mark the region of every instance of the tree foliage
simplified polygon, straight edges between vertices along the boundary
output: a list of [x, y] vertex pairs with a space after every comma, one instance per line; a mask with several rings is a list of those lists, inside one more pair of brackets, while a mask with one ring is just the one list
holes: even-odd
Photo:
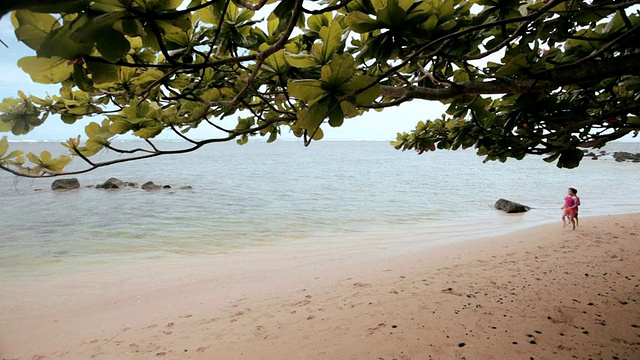
[[[105, 149], [129, 154], [117, 162], [195, 150], [208, 143], [234, 141], [244, 145], [251, 136], [263, 136], [273, 142], [286, 130], [308, 144], [323, 137], [323, 128], [341, 126], [345, 120], [372, 110], [398, 106], [410, 101], [439, 101], [450, 106], [442, 117], [419, 122], [414, 130], [397, 134], [396, 149], [424, 151], [473, 147], [488, 160], [520, 159], [528, 154], [546, 154], [546, 160], [568, 168], [578, 166], [582, 155], [581, 147], [598, 147], [640, 129], [640, 18], [637, 0], [333, 0], [313, 1], [291, 0], [78, 0], [72, 1], [4, 0], [0, 13], [10, 11], [17, 38], [36, 52], [17, 63], [35, 82], [61, 85], [59, 95], [40, 98], [23, 94], [0, 103], [0, 130], [22, 136], [43, 123], [50, 114], [57, 114], [67, 125], [87, 117], [100, 119], [86, 126], [85, 134], [64, 142], [70, 153], [86, 163], [82, 173], [114, 162], [93, 162], [90, 157]], [[49, 176], [59, 174], [71, 158], [9, 152], [5, 137], [0, 143], [0, 168], [23, 176]], [[155, 145], [154, 138], [164, 132], [173, 132], [184, 140], [184, 149], [166, 151]], [[128, 132], [147, 142], [148, 148], [132, 150], [118, 149], [112, 139]], [[222, 135], [202, 140], [191, 139], [189, 131], [202, 125], [216, 128]], [[234, 129], [221, 126], [220, 120], [230, 117], [238, 118]]]

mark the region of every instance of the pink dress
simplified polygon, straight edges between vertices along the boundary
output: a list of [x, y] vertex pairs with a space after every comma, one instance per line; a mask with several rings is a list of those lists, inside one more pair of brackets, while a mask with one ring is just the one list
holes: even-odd
[[566, 196], [565, 199], [565, 201], [564, 210], [566, 214], [573, 216], [577, 213], [577, 209], [576, 208], [572, 208], [575, 204], [574, 198], [570, 196]]

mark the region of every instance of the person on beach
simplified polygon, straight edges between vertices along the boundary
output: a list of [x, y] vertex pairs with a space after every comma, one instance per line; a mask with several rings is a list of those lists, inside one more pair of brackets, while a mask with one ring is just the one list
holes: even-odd
[[575, 230], [576, 222], [574, 217], [577, 211], [577, 199], [574, 192], [575, 189], [569, 187], [568, 191], [568, 195], [564, 198], [565, 202], [563, 208], [563, 214], [562, 219], [563, 223], [563, 227], [570, 223], [573, 225], [573, 229]]
[[577, 195], [577, 189], [573, 188], [568, 188], [573, 192], [575, 199], [575, 212], [573, 216], [574, 222], [575, 220], [575, 226], [577, 227], [579, 224], [578, 214], [579, 206], [581, 205], [580, 200], [580, 199]]

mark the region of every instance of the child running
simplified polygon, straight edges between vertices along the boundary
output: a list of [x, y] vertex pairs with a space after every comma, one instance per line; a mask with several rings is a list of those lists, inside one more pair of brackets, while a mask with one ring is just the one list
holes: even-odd
[[580, 199], [577, 195], [577, 189], [573, 188], [571, 188], [569, 189], [573, 192], [575, 199], [575, 212], [573, 216], [573, 218], [575, 221], [575, 226], [577, 227], [579, 224], [578, 214], [579, 206], [581, 205], [580, 200]]
[[563, 227], [571, 223], [574, 231], [576, 226], [575, 216], [577, 212], [577, 207], [579, 203], [574, 191], [578, 191], [572, 188], [568, 188], [568, 195], [564, 199], [565, 203], [562, 209], [564, 209], [562, 219], [563, 223]]

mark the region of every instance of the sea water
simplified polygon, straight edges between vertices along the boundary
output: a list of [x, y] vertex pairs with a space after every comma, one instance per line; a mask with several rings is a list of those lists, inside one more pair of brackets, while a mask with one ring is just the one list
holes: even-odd
[[[561, 210], [568, 187], [576, 187], [581, 200], [580, 217], [636, 212], [640, 209], [640, 194], [637, 190], [640, 163], [616, 163], [609, 155], [597, 160], [585, 158], [577, 169], [560, 169], [533, 155], [524, 159], [485, 163], [472, 151], [439, 151], [422, 154], [396, 151], [385, 141], [321, 141], [306, 147], [296, 141], [280, 141], [270, 144], [252, 141], [243, 146], [229, 143], [209, 145], [189, 154], [163, 156], [139, 161], [120, 163], [77, 176], [81, 189], [62, 192], [50, 191], [51, 179], [25, 179], [2, 172], [0, 176], [3, 215], [0, 236], [0, 284], [15, 281], [17, 277], [36, 277], [44, 274], [91, 271], [105, 267], [134, 266], [156, 261], [188, 261], [190, 257], [217, 256], [267, 246], [286, 246], [290, 244], [312, 244], [374, 246], [384, 251], [406, 251], [439, 243], [464, 240], [508, 232], [554, 221], [560, 224]], [[94, 187], [111, 177], [139, 184], [149, 181], [172, 188], [146, 192], [139, 188], [104, 190]], [[493, 205], [501, 197], [533, 207], [527, 214], [510, 215], [494, 210]], [[58, 142], [21, 142], [10, 146], [39, 154], [43, 150], [61, 153]], [[640, 143], [612, 143], [605, 150], [640, 152]], [[186, 144], [165, 140], [156, 145], [164, 149], [178, 149]], [[123, 142], [114, 145], [128, 148], [143, 147], [145, 143]], [[95, 160], [108, 160], [125, 156], [107, 152]], [[83, 169], [82, 159], [76, 158], [70, 169]]]

